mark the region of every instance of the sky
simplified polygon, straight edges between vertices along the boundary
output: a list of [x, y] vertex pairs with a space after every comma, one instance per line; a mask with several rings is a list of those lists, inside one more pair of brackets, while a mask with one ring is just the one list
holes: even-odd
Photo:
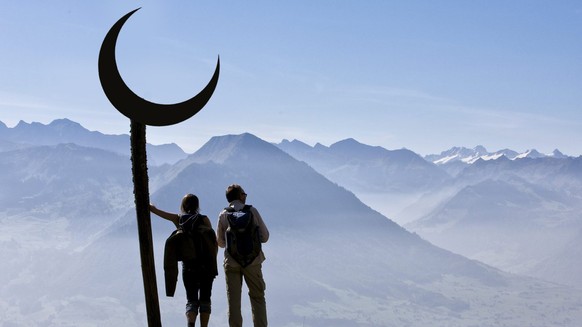
[[24, 1], [0, 1], [0, 121], [13, 128], [19, 121], [48, 123], [66, 117], [90, 129], [109, 134], [129, 134], [129, 120], [111, 105], [101, 89], [97, 68], [100, 45], [111, 26], [126, 13], [141, 7], [124, 25], [116, 45], [117, 61], [124, 80], [137, 95], [157, 103], [177, 103], [196, 95], [209, 82], [219, 56], [221, 67], [218, 85], [208, 104], [195, 116], [177, 125], [147, 128], [148, 143], [176, 143], [188, 152], [194, 152], [213, 136], [249, 132], [269, 142], [297, 139], [311, 145], [329, 145], [347, 138], [392, 150], [406, 148], [422, 155], [439, 153], [454, 146], [474, 147], [481, 144], [491, 152], [507, 148], [520, 152], [534, 148], [547, 154], [556, 148], [571, 156], [582, 155], [582, 1], [445, 0], [441, 1], [333, 0], [287, 1], [93, 0]]

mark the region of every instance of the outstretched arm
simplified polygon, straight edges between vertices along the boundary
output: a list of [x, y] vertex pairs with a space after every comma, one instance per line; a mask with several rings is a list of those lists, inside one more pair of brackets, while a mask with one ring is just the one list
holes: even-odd
[[150, 204], [150, 211], [162, 218], [163, 218], [172, 222], [173, 222], [177, 229], [179, 226], [179, 215], [161, 210], [156, 207], [152, 204]]

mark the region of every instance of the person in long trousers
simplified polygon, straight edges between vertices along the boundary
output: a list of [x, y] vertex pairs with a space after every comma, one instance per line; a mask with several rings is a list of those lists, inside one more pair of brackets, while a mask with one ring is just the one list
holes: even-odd
[[[224, 255], [224, 266], [227, 294], [229, 327], [242, 327], [241, 302], [241, 294], [243, 278], [248, 288], [251, 306], [253, 323], [255, 327], [267, 327], [267, 315], [265, 295], [266, 287], [262, 272], [262, 263], [266, 260], [260, 244], [265, 243], [269, 240], [269, 232], [258, 210], [251, 206], [246, 205], [247, 194], [239, 184], [231, 184], [226, 191], [226, 198], [230, 205], [219, 213], [217, 228], [217, 237], [218, 247], [225, 248]], [[239, 245], [247, 241], [242, 239], [232, 240], [236, 235], [233, 219], [250, 215], [250, 221], [254, 228], [243, 228], [248, 231], [256, 231], [254, 243], [253, 252], [240, 257], [235, 243]]]

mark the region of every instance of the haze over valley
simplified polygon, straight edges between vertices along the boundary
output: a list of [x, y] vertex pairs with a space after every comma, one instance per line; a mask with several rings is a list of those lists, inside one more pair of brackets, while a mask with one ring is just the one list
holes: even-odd
[[[218, 213], [227, 204], [223, 193], [229, 183], [241, 183], [249, 195], [248, 202], [259, 209], [272, 234], [265, 248], [267, 259], [264, 265], [270, 323], [274, 326], [575, 326], [582, 320], [581, 238], [582, 157], [528, 152], [500, 155], [481, 149], [453, 149], [438, 155], [422, 157], [409, 149], [389, 150], [346, 139], [328, 147], [319, 144], [313, 147], [299, 141], [266, 142], [253, 134], [213, 136], [196, 153], [188, 154], [176, 145], [148, 145], [151, 201], [164, 210], [177, 211], [181, 197], [189, 192], [199, 195], [202, 210], [215, 226]], [[129, 158], [129, 137], [89, 131], [73, 121], [62, 119], [47, 125], [23, 122], [12, 128], [0, 123], [0, 258], [5, 264], [0, 274], [0, 326], [142, 326], [146, 322], [140, 267]], [[152, 215], [158, 283], [164, 325], [183, 324], [184, 293], [180, 284], [175, 298], [163, 297], [163, 245], [174, 226]], [[213, 326], [227, 326], [223, 271], [219, 272], [213, 292]], [[250, 322], [250, 310], [245, 298], [246, 314], [245, 321]]]

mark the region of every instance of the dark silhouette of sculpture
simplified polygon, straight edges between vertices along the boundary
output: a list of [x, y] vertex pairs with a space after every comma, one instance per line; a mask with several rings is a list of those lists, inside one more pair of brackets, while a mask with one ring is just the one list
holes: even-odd
[[150, 102], [136, 95], [123, 81], [118, 71], [115, 56], [115, 48], [118, 35], [124, 23], [138, 8], [119, 19], [106, 35], [100, 51], [98, 64], [100, 81], [104, 92], [114, 107], [124, 115], [130, 119], [131, 159], [140, 252], [147, 315], [149, 327], [161, 326], [161, 322], [154, 261], [153, 244], [149, 206], [149, 191], [147, 165], [146, 140], [146, 125], [163, 126], [175, 124], [191, 117], [203, 108], [212, 95], [217, 84], [219, 73], [219, 60], [218, 62], [213, 77], [205, 88], [198, 94], [189, 100], [175, 104], [158, 104]]

